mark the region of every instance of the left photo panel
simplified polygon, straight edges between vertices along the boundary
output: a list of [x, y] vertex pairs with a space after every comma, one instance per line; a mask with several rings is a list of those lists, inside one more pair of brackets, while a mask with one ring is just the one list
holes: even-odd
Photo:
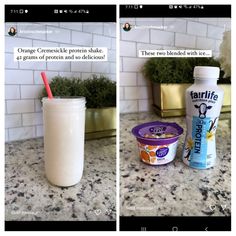
[[116, 230], [116, 58], [116, 5], [5, 5], [5, 230], [9, 231], [20, 230], [80, 230], [111, 231]]

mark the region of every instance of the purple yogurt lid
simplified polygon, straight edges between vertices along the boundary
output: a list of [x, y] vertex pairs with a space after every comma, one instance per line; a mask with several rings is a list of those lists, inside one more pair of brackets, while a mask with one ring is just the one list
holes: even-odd
[[[136, 126], [132, 129], [132, 134], [136, 137], [138, 141], [144, 144], [151, 145], [164, 145], [176, 142], [181, 134], [183, 133], [183, 129], [178, 124], [174, 123], [167, 122], [153, 121], [155, 122], [150, 122], [141, 124]], [[163, 138], [155, 138], [145, 137], [145, 135], [159, 135], [167, 133], [166, 134], [170, 133], [174, 135], [173, 137]]]

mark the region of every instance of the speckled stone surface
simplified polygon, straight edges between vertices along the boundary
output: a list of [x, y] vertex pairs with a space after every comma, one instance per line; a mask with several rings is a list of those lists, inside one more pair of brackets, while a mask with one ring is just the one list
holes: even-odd
[[[169, 118], [163, 119], [152, 113], [137, 113], [135, 114], [129, 114], [121, 115], [120, 126], [121, 126], [120, 149], [120, 196], [120, 215], [125, 216], [227, 216], [231, 215], [231, 140], [229, 119], [219, 121], [216, 137], [217, 151], [217, 159], [215, 167], [205, 170], [192, 169], [184, 164], [181, 159], [182, 149], [186, 132], [185, 117]], [[138, 151], [136, 140], [131, 133], [131, 129], [138, 124], [156, 120], [171, 122], [175, 122], [184, 128], [184, 132], [179, 141], [176, 158], [173, 162], [162, 166], [150, 166], [140, 161]]]
[[110, 138], [90, 141], [86, 141], [85, 148], [85, 161], [83, 177], [77, 185], [70, 187], [56, 187], [49, 184], [45, 177], [43, 157], [44, 156], [43, 145], [43, 138], [19, 141], [5, 144], [5, 151], [6, 155], [5, 162], [6, 166], [5, 177], [5, 185], [6, 189], [5, 198], [5, 220], [9, 221], [14, 220], [24, 221], [25, 220], [47, 220], [84, 221], [90, 220], [101, 221], [110, 221], [115, 220], [116, 210], [116, 189], [115, 185], [116, 175], [116, 142], [115, 138]]

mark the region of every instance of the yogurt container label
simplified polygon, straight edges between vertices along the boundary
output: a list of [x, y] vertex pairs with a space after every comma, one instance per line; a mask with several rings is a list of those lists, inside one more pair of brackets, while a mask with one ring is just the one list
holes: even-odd
[[168, 147], [164, 147], [159, 149], [156, 151], [156, 154], [157, 158], [161, 158], [165, 157], [168, 153], [169, 152], [169, 148]]
[[168, 145], [160, 146], [153, 146], [147, 145], [140, 143], [138, 143], [140, 157], [142, 161], [148, 164], [155, 165], [159, 165], [166, 164], [172, 161], [175, 157], [176, 152], [177, 148], [178, 141]]

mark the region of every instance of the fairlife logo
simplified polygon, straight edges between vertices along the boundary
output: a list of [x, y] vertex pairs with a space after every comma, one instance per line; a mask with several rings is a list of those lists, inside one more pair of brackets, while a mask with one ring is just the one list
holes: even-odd
[[191, 98], [194, 99], [207, 99], [217, 101], [218, 99], [218, 95], [214, 93], [216, 92], [214, 91], [209, 91], [201, 92], [197, 92], [191, 91], [190, 94]]

